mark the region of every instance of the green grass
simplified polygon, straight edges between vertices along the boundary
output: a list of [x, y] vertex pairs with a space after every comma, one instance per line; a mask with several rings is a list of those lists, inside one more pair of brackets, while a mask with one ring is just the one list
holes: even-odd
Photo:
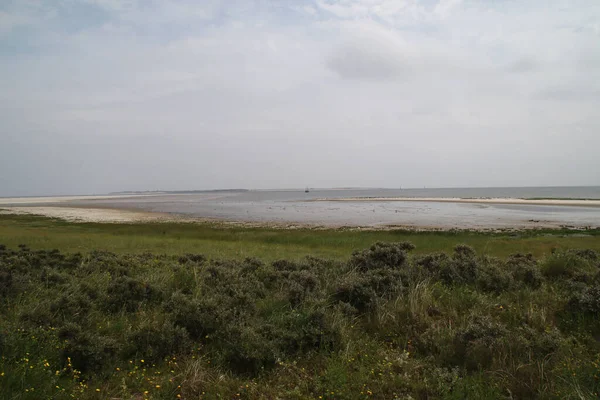
[[449, 252], [456, 244], [465, 243], [485, 254], [503, 257], [516, 252], [531, 253], [538, 257], [548, 253], [552, 250], [578, 247], [600, 250], [600, 230], [573, 231], [565, 230], [544, 230], [498, 233], [484, 233], [468, 231], [432, 232], [335, 230], [256, 228], [237, 227], [215, 224], [185, 223], [146, 223], [124, 224], [90, 223], [71, 223], [55, 219], [35, 216], [0, 215], [0, 242], [13, 247], [26, 242], [32, 249], [60, 249], [67, 252], [86, 252], [97, 248], [117, 253], [139, 253], [150, 252], [176, 255], [192, 252], [204, 254], [211, 258], [234, 258], [257, 257], [267, 261], [283, 258], [288, 259], [298, 259], [308, 255], [336, 259], [346, 259], [354, 250], [366, 247], [377, 241], [412, 241], [417, 247], [417, 251], [423, 253], [442, 251]]
[[[501, 259], [477, 253], [469, 246], [459, 245], [448, 255], [419, 255], [409, 243], [379, 243], [337, 261], [310, 257], [298, 261], [208, 260], [199, 254], [175, 255], [92, 252], [77, 254], [3, 246], [0, 239], [0, 400], [74, 399], [339, 399], [596, 399], [600, 390], [600, 254], [591, 250], [560, 250], [540, 260], [527, 254]], [[26, 218], [12, 223], [53, 230], [67, 229], [72, 239], [79, 228], [87, 235], [97, 228], [102, 236], [106, 225], [74, 226], [54, 221]], [[173, 227], [223, 235], [221, 242], [234, 233], [204, 226]], [[135, 229], [150, 229], [137, 225], [130, 227], [114, 226], [125, 237], [135, 236]], [[245, 242], [260, 230], [240, 230]], [[282, 245], [271, 232], [270, 239], [277, 247]]]
[[[177, 399], [305, 399], [495, 399], [506, 398], [597, 399], [600, 388], [600, 230], [545, 230], [487, 233], [468, 231], [421, 232], [254, 228], [204, 223], [146, 223], [124, 224], [72, 223], [38, 216], [0, 215], [0, 246], [0, 273], [0, 399]], [[417, 246], [408, 254], [408, 245], [371, 245], [376, 242], [406, 242]], [[508, 257], [516, 252], [533, 256]], [[426, 256], [439, 251], [447, 255]]]

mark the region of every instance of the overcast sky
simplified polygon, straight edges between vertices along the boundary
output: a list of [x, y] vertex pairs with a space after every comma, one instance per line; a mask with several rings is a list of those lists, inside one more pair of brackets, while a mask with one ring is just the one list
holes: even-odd
[[201, 1], [99, 0], [1, 0], [0, 5], [0, 196], [103, 193], [113, 191], [231, 188], [338, 187], [430, 187], [570, 185], [600, 185], [600, 1], [596, 0], [271, 0]]

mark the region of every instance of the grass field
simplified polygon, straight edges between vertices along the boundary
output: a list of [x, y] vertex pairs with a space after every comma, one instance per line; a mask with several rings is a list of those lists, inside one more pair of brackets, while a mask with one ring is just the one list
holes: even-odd
[[600, 250], [600, 230], [574, 231], [543, 230], [499, 233], [484, 233], [468, 231], [440, 232], [327, 230], [302, 229], [250, 228], [194, 223], [144, 223], [132, 224], [72, 223], [37, 216], [15, 215], [0, 215], [0, 242], [10, 246], [25, 243], [33, 249], [57, 249], [68, 252], [83, 252], [100, 249], [118, 253], [136, 253], [151, 252], [177, 255], [190, 252], [201, 253], [211, 258], [242, 259], [246, 257], [257, 257], [266, 261], [281, 259], [298, 259], [308, 255], [336, 259], [347, 259], [354, 250], [367, 247], [377, 241], [397, 242], [409, 240], [417, 246], [417, 252], [426, 253], [437, 251], [449, 252], [459, 243], [469, 244], [478, 252], [501, 257], [505, 257], [513, 253], [532, 253], [536, 258], [550, 253], [552, 249], [581, 248]]
[[442, 232], [368, 232], [333, 230], [287, 230], [229, 227], [201, 224], [74, 224], [40, 217], [0, 215], [0, 400], [66, 399], [366, 399], [597, 399], [600, 388], [600, 232], [545, 231], [510, 233]]

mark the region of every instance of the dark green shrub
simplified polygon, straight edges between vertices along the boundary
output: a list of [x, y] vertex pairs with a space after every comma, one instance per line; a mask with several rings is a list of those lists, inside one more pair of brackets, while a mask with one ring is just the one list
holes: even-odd
[[21, 321], [26, 322], [34, 326], [50, 326], [54, 324], [55, 320], [54, 314], [50, 311], [50, 307], [49, 302], [41, 301], [31, 306], [27, 309], [22, 311], [20, 318]]
[[475, 316], [470, 319], [466, 327], [457, 332], [454, 342], [454, 356], [452, 362], [456, 365], [462, 365], [470, 370], [474, 370], [488, 367], [493, 361], [496, 350], [500, 344], [500, 339], [506, 335], [507, 331], [505, 326], [495, 321], [490, 316]]
[[143, 303], [150, 300], [160, 298], [160, 294], [149, 284], [126, 276], [121, 276], [112, 280], [107, 288], [106, 307], [112, 312], [123, 310], [130, 312], [135, 311], [140, 308]]
[[222, 327], [223, 318], [230, 316], [222, 310], [223, 305], [211, 299], [201, 298], [203, 299], [194, 299], [181, 293], [174, 293], [169, 301], [166, 303], [165, 308], [170, 314], [176, 326], [184, 328], [193, 339], [199, 339], [213, 333], [218, 329]]
[[245, 276], [249, 274], [256, 273], [260, 268], [264, 267], [265, 264], [260, 260], [256, 258], [246, 257], [242, 262], [240, 268], [241, 275]]
[[317, 276], [310, 272], [305, 270], [300, 271], [296, 271], [292, 272], [287, 276], [289, 280], [297, 283], [305, 290], [309, 292], [314, 291], [318, 287], [319, 283]]
[[188, 253], [188, 254], [183, 255], [178, 258], [178, 262], [181, 264], [191, 263], [198, 264], [200, 265], [205, 263], [207, 259], [204, 255], [200, 254], [192, 254]]
[[600, 316], [600, 285], [582, 288], [582, 291], [572, 296], [568, 304], [568, 311], [575, 313], [582, 313], [597, 317]]
[[572, 252], [555, 252], [542, 263], [541, 267], [541, 271], [544, 276], [549, 279], [572, 278], [577, 275], [586, 274], [594, 274], [597, 270], [596, 266], [586, 259], [581, 257], [577, 254]]
[[67, 293], [62, 295], [51, 303], [50, 310], [55, 318], [59, 318], [66, 321], [79, 321], [86, 318], [93, 306], [93, 305], [89, 298], [84, 294], [79, 292], [77, 293]]
[[453, 257], [456, 259], [472, 259], [476, 256], [476, 252], [475, 251], [472, 247], [465, 244], [460, 244], [454, 247], [454, 253]]
[[316, 289], [319, 283], [317, 277], [312, 273], [305, 270], [301, 270], [299, 271], [293, 271], [288, 273], [284, 273], [286, 277], [284, 283], [288, 291], [288, 298], [293, 306], [296, 306], [306, 299], [306, 297]]
[[369, 249], [353, 253], [349, 263], [353, 267], [362, 272], [374, 269], [391, 268], [396, 269], [404, 267], [407, 259], [407, 252], [415, 248], [413, 244], [407, 242], [393, 243], [388, 243], [376, 242]]
[[311, 351], [315, 351], [319, 350], [330, 351], [338, 347], [341, 342], [341, 332], [339, 328], [332, 323], [332, 316], [321, 310], [299, 310], [286, 313], [284, 317], [279, 323], [278, 329], [271, 330], [270, 335], [270, 340], [276, 342], [281, 353], [285, 355], [305, 354]]
[[84, 331], [79, 325], [72, 323], [68, 323], [58, 331], [58, 338], [63, 341], [64, 347], [62, 351], [62, 358], [67, 365], [67, 359], [71, 359], [72, 367], [82, 372], [99, 371], [112, 360], [118, 349], [116, 343], [109, 338], [92, 333], [94, 332]]
[[367, 280], [363, 277], [352, 275], [346, 275], [340, 279], [333, 297], [336, 300], [350, 305], [362, 312], [375, 307], [377, 299], [377, 295]]
[[176, 291], [180, 291], [186, 294], [191, 294], [196, 287], [196, 274], [195, 267], [186, 266], [177, 267], [173, 268], [173, 281], [172, 290]]
[[337, 283], [333, 298], [338, 301], [350, 304], [358, 310], [362, 312], [370, 309], [374, 309], [377, 304], [379, 299], [389, 299], [400, 293], [409, 286], [410, 279], [406, 270], [386, 269], [373, 269], [357, 274], [351, 274], [343, 276]]
[[493, 292], [497, 294], [508, 290], [514, 285], [513, 277], [505, 267], [501, 264], [499, 260], [487, 259], [485, 264], [483, 263], [478, 267], [476, 284], [479, 289], [485, 292]]
[[97, 287], [92, 284], [88, 282], [81, 282], [79, 285], [79, 289], [78, 289], [81, 294], [86, 296], [93, 301], [99, 299], [100, 295], [100, 291]]
[[449, 261], [451, 259], [444, 253], [439, 252], [430, 254], [417, 256], [414, 260], [414, 264], [424, 269], [428, 273], [433, 276], [438, 276], [440, 272]]
[[40, 280], [48, 287], [60, 285], [66, 283], [69, 279], [68, 275], [62, 274], [53, 269], [48, 268], [44, 268], [41, 273]]
[[229, 326], [226, 330], [222, 332], [218, 340], [219, 355], [223, 360], [226, 366], [237, 374], [256, 375], [263, 370], [271, 368], [275, 365], [277, 358], [277, 350], [273, 343], [269, 340], [254, 326]]
[[535, 358], [542, 358], [547, 357], [559, 349], [564, 342], [564, 339], [560, 331], [556, 328], [549, 330], [539, 331], [527, 325], [523, 325], [515, 330], [510, 336], [508, 344], [516, 357], [525, 359], [531, 357], [532, 353]]
[[600, 261], [600, 257], [596, 251], [589, 249], [570, 249], [565, 252], [568, 254], [572, 254], [578, 257], [586, 260], [592, 262]]
[[19, 244], [18, 247], [20, 250], [20, 251], [24, 253], [29, 252], [31, 251], [29, 247], [25, 244]]
[[[82, 269], [89, 273], [95, 273], [100, 272], [109, 273], [114, 278], [125, 276], [129, 276], [133, 272], [134, 268], [138, 263], [131, 259], [135, 256], [122, 256], [106, 251], [92, 251], [82, 263]], [[126, 259], [130, 257], [130, 261]]]
[[379, 297], [388, 299], [396, 295], [409, 286], [410, 278], [407, 271], [401, 270], [382, 269], [380, 270], [375, 270], [369, 271], [363, 274], [364, 279], [371, 287], [377, 295]]
[[126, 346], [123, 355], [127, 358], [146, 359], [150, 361], [158, 361], [168, 356], [178, 355], [191, 349], [192, 343], [187, 332], [183, 327], [175, 326], [169, 321], [160, 323], [152, 322], [147, 322], [127, 335]]
[[295, 271], [303, 268], [302, 267], [299, 263], [298, 263], [287, 260], [277, 260], [272, 263], [272, 267], [277, 271]]
[[470, 246], [464, 245], [457, 245], [449, 262], [443, 264], [439, 274], [441, 280], [448, 285], [455, 284], [474, 284], [478, 275], [478, 262], [475, 251]]
[[13, 285], [13, 278], [12, 271], [2, 270], [0, 270], [0, 297], [8, 297], [13, 291], [14, 286]]
[[537, 289], [542, 285], [543, 279], [541, 272], [532, 254], [522, 255], [524, 254], [512, 254], [507, 261], [507, 266], [512, 273], [514, 280], [522, 285], [533, 289]]

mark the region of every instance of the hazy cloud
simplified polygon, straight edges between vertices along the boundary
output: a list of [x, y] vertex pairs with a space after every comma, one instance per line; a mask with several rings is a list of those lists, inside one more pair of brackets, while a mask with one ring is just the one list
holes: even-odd
[[7, 0], [0, 7], [0, 195], [90, 193], [123, 190], [247, 187], [252, 188], [322, 186], [461, 186], [598, 184], [600, 61], [600, 3], [594, 0], [493, 2], [470, 0], [317, 0], [268, 2], [257, 0], [216, 1], [68, 0], [53, 2], [38, 0]]

